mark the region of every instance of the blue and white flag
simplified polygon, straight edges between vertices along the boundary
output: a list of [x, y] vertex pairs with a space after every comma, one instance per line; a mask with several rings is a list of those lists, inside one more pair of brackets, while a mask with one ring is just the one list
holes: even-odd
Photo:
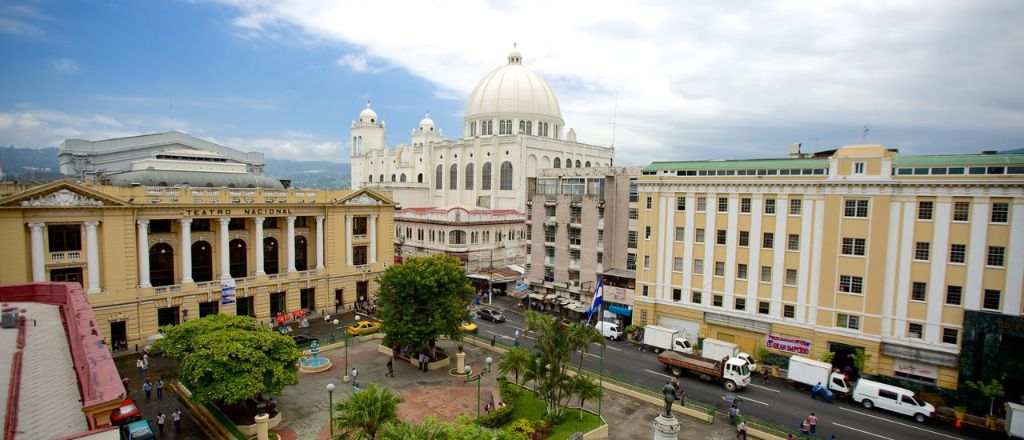
[[603, 279], [604, 278], [600, 279], [596, 289], [594, 298], [586, 319], [587, 324], [589, 324], [593, 315], [600, 309], [603, 299]]

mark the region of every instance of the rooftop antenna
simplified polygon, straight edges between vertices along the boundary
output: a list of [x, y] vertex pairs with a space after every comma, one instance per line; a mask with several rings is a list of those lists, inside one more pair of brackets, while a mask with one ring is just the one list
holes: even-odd
[[862, 133], [862, 144], [866, 142], [866, 138], [869, 132], [869, 126], [866, 122], [865, 124]]
[[616, 93], [615, 102], [613, 113], [612, 131], [611, 148], [614, 148], [614, 144], [616, 135], [617, 117], [618, 92]]

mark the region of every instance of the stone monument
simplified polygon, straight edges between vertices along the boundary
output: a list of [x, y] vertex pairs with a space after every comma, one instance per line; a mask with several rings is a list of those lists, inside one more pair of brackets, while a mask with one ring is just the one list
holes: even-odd
[[681, 425], [672, 413], [672, 406], [676, 398], [676, 390], [670, 381], [662, 389], [665, 404], [663, 409], [655, 419], [653, 423], [654, 429], [654, 440], [677, 440]]

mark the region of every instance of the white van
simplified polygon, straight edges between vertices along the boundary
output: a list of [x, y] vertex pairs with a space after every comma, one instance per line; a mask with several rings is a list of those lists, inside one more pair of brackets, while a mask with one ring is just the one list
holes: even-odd
[[898, 387], [864, 379], [859, 379], [853, 392], [853, 400], [868, 409], [876, 407], [912, 417], [919, 422], [923, 422], [934, 415], [935, 407], [929, 403], [916, 400], [912, 391]]
[[610, 322], [600, 321], [595, 324], [595, 328], [600, 332], [602, 336], [608, 339], [613, 340], [617, 340], [621, 338], [621, 333], [619, 328], [617, 324]]

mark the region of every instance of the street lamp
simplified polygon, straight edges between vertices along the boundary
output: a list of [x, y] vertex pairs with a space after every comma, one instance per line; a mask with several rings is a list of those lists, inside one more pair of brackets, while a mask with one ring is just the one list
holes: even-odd
[[483, 375], [490, 372], [490, 367], [493, 362], [492, 358], [488, 356], [485, 359], [486, 367], [477, 374], [472, 378], [468, 378], [463, 382], [470, 382], [475, 381], [477, 384], [477, 418], [479, 419], [481, 415], [481, 408], [480, 404], [481, 400], [481, 380]]
[[[350, 376], [349, 375], [348, 350], [350, 336], [347, 330], [344, 332], [345, 362], [344, 382], [348, 382]], [[360, 315], [355, 315], [354, 318], [355, 320], [354, 325], [357, 325], [360, 319]], [[338, 320], [333, 321], [337, 324]], [[357, 328], [358, 331], [358, 325]]]
[[333, 424], [333, 391], [335, 390], [335, 386], [333, 383], [327, 383], [326, 388], [329, 394], [329, 418], [330, 434], [333, 438], [334, 433]]

